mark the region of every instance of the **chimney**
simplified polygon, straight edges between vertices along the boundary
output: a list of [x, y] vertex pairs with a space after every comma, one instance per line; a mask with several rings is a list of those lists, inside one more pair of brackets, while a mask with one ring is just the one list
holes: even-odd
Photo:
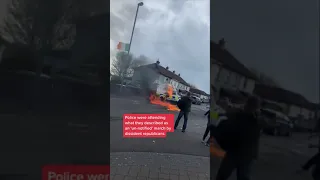
[[178, 75], [180, 78], [180, 73]]
[[170, 68], [167, 66], [166, 69], [167, 70]]
[[219, 40], [218, 44], [223, 50], [225, 47], [226, 42], [224, 38], [223, 38]]
[[174, 73], [175, 75], [175, 71], [171, 71]]
[[158, 59], [155, 64], [155, 67], [158, 68], [158, 66], [160, 63], [159, 59]]

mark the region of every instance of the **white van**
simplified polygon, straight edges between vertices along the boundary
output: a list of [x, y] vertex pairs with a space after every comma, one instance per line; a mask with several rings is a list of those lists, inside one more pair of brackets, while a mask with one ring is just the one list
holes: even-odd
[[[176, 89], [170, 84], [162, 84], [158, 85], [158, 86], [156, 90], [156, 94], [160, 97], [161, 100], [165, 100], [174, 102], [178, 102], [179, 101], [181, 97], [178, 94]], [[170, 86], [173, 90], [172, 95], [172, 97], [169, 97], [168, 93], [168, 89]]]

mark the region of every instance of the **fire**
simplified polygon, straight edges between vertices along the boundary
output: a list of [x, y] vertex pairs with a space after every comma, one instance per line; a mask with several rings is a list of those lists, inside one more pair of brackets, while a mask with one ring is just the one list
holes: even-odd
[[167, 108], [167, 110], [172, 111], [180, 111], [180, 109], [175, 105], [168, 103], [170, 102], [163, 101], [158, 97], [154, 95], [152, 95], [149, 97], [150, 103], [162, 106]]
[[168, 85], [167, 88], [167, 92], [169, 97], [171, 98], [173, 94], [173, 87], [170, 85]]
[[[149, 98], [150, 102], [153, 104], [159, 105], [167, 108], [167, 110], [172, 111], [180, 111], [180, 110], [177, 106], [170, 103], [162, 100], [158, 97], [156, 95], [152, 94]], [[173, 88], [172, 86], [168, 84], [167, 87], [167, 95], [170, 97], [172, 97], [173, 93]]]
[[225, 151], [218, 146], [214, 140], [214, 138], [211, 138], [210, 141], [210, 154], [219, 158], [223, 158], [225, 155]]

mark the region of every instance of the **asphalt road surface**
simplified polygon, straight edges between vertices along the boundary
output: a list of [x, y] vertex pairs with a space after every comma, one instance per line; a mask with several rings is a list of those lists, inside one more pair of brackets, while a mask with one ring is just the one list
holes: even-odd
[[[41, 171], [42, 166], [50, 164], [105, 164], [109, 162], [109, 156], [104, 153], [109, 151], [109, 132], [108, 134], [109, 126], [106, 118], [98, 124], [93, 123], [84, 125], [76, 123], [77, 117], [40, 117], [26, 116], [20, 117], [17, 115], [1, 115], [1, 116], [2, 125], [0, 129], [1, 134], [0, 139], [1, 143], [0, 164], [0, 174], [14, 174], [18, 173], [24, 175], [28, 175], [26, 179], [40, 179]], [[94, 122], [94, 117], [90, 118], [87, 118]], [[21, 176], [19, 179], [23, 179]]]
[[[160, 113], [169, 113], [175, 114], [175, 118], [179, 112], [168, 111], [163, 107], [156, 105], [151, 105], [148, 101], [144, 99], [139, 97], [135, 97], [130, 99], [126, 98], [115, 97], [111, 98], [110, 107], [111, 118], [110, 125], [110, 136], [111, 152], [125, 152], [129, 151], [144, 152], [164, 152], [171, 153], [196, 155], [205, 156], [209, 156], [209, 149], [201, 144], [201, 138], [204, 130], [206, 126], [207, 120], [204, 115], [204, 111], [203, 107], [193, 106], [190, 115], [188, 123], [187, 132], [183, 134], [180, 129], [175, 132], [167, 134], [167, 138], [163, 139], [126, 139], [122, 138], [122, 118], [121, 118], [123, 114], [138, 113]], [[178, 128], [181, 129], [183, 121], [182, 119]]]
[[[163, 139], [126, 139], [122, 138], [122, 125], [121, 118], [124, 113], [172, 113], [177, 115], [177, 112], [171, 112], [159, 106], [150, 104], [147, 100], [139, 97], [126, 98], [116, 97], [111, 97], [110, 107], [111, 111], [110, 123], [111, 139], [110, 137], [111, 152], [155, 152], [164, 153], [183, 154], [203, 156], [209, 156], [209, 148], [200, 143], [203, 132], [206, 126], [206, 119], [203, 115], [207, 109], [206, 106], [193, 105], [188, 124], [187, 132], [183, 133], [178, 130], [175, 132], [167, 134], [167, 138]], [[309, 149], [308, 145], [311, 141], [307, 140], [307, 134], [297, 133], [290, 137], [275, 137], [267, 135], [262, 135], [260, 146], [260, 156], [257, 162], [258, 169], [255, 173], [262, 173], [267, 171], [275, 177], [279, 173], [292, 176], [295, 179], [308, 179], [307, 175], [303, 176], [295, 174], [295, 171], [309, 158], [318, 151], [315, 149]], [[218, 165], [219, 160], [212, 158], [214, 162], [212, 163]], [[313, 140], [315, 143], [317, 140]]]

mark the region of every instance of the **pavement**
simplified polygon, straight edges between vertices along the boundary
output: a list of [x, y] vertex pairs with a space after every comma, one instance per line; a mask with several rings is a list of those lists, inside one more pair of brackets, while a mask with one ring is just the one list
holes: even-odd
[[[205, 111], [197, 109], [193, 107], [193, 114], [190, 114], [187, 128], [186, 133], [181, 133], [181, 128], [183, 123], [183, 119], [181, 119], [180, 124], [175, 132], [167, 134], [167, 138], [163, 139], [144, 139], [140, 138], [134, 139], [128, 139], [122, 138], [122, 116], [117, 116], [119, 113], [119, 108], [123, 114], [128, 113], [152, 113], [173, 114], [177, 117], [178, 112], [168, 111], [164, 108], [157, 105], [153, 105], [141, 99], [141, 101], [136, 100], [114, 99], [118, 101], [111, 106], [110, 124], [110, 136], [111, 134], [110, 143], [111, 144], [110, 151], [113, 152], [160, 152], [167, 153], [184, 154], [209, 157], [209, 148], [202, 145], [200, 142], [207, 123], [207, 118], [203, 115]], [[118, 109], [115, 104], [119, 105]], [[139, 103], [137, 106], [137, 101]]]
[[153, 180], [163, 179], [182, 180], [209, 180], [210, 174], [210, 164], [209, 157], [195, 156], [190, 155], [176, 154], [148, 152], [115, 152], [110, 154], [111, 162], [111, 180]]
[[[215, 175], [220, 163], [221, 159], [217, 157], [210, 157], [210, 153], [209, 148], [200, 143], [201, 138], [206, 124], [206, 119], [203, 115], [206, 109], [205, 107], [196, 105], [192, 106], [192, 112], [190, 116], [186, 133], [183, 133], [178, 130], [172, 133], [168, 133], [166, 139], [126, 139], [122, 138], [122, 126], [121, 117], [123, 113], [172, 113], [177, 115], [177, 112], [170, 112], [159, 106], [149, 104], [147, 100], [139, 98], [125, 98], [117, 97], [111, 100], [110, 135], [111, 167], [112, 179], [195, 179], [208, 179], [207, 174]], [[266, 180], [290, 179], [295, 180], [311, 180], [311, 176], [307, 173], [297, 175], [296, 171], [315, 151], [307, 148], [309, 142], [306, 139], [305, 135], [297, 134], [290, 138], [284, 137], [276, 137], [263, 135], [261, 139], [260, 152], [260, 156], [255, 165], [253, 171], [253, 179]], [[235, 175], [233, 175], [231, 180], [235, 179]], [[208, 168], [210, 163], [210, 169]]]

